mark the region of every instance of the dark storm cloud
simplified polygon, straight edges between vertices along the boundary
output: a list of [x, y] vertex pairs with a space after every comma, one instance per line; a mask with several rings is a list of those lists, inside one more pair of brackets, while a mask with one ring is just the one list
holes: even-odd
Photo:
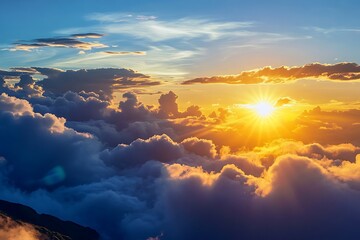
[[197, 78], [183, 82], [183, 84], [208, 83], [216, 83], [239, 84], [275, 83], [283, 83], [300, 79], [309, 78], [317, 78], [331, 80], [347, 81], [348, 80], [356, 80], [360, 79], [360, 66], [356, 63], [351, 63], [343, 62], [345, 63], [329, 64], [313, 63], [298, 67], [292, 67], [284, 66], [276, 68], [267, 67], [251, 71], [244, 71], [237, 75], [232, 75], [220, 76]]

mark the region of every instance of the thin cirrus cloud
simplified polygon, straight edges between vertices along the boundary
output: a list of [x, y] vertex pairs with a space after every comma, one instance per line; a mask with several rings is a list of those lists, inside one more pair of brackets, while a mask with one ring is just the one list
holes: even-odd
[[300, 79], [310, 78], [345, 81], [360, 79], [360, 66], [356, 63], [352, 63], [342, 62], [344, 63], [329, 64], [313, 63], [297, 67], [291, 67], [283, 66], [278, 68], [266, 67], [250, 71], [244, 71], [237, 75], [232, 75], [208, 77], [202, 77], [189, 80], [183, 82], [184, 85], [190, 84], [203, 83], [201, 84], [210, 83], [242, 84], [274, 83], [283, 83]]
[[207, 40], [216, 40], [224, 37], [235, 36], [253, 36], [255, 33], [251, 31], [247, 31], [248, 28], [253, 27], [254, 23], [250, 22], [217, 22], [204, 19], [185, 18], [167, 21], [163, 21], [153, 16], [137, 16], [112, 13], [108, 14], [101, 13], [97, 13], [87, 16], [87, 19], [96, 21], [101, 24], [96, 27], [107, 33], [118, 34], [123, 34], [138, 38], [146, 39], [154, 42], [178, 39], [186, 39], [201, 38]]
[[314, 26], [312, 27], [304, 27], [305, 30], [315, 31], [316, 32], [326, 34], [336, 33], [341, 32], [356, 33], [360, 33], [360, 28], [327, 28]]
[[[227, 49], [242, 47], [250, 48], [267, 47], [272, 44], [285, 41], [295, 41], [300, 39], [304, 40], [304, 36], [292, 35], [261, 30], [255, 22], [249, 21], [221, 21], [202, 17], [194, 18], [188, 17], [184, 18], [162, 19], [155, 16], [136, 15], [120, 13], [95, 13], [85, 16], [89, 23], [86, 27], [64, 29], [56, 31], [57, 34], [70, 35], [80, 32], [100, 32], [106, 35], [105, 41], [110, 47], [102, 52], [89, 53], [81, 52], [75, 56], [69, 56], [56, 62], [56, 67], [79, 66], [86, 68], [93, 68], [94, 64], [111, 66], [118, 65], [125, 66], [158, 76], [168, 76], [180, 78], [185, 75], [189, 74], [189, 69], [202, 57], [218, 53], [225, 45]], [[146, 61], [139, 61], [135, 62], [126, 56], [143, 56], [146, 51]], [[125, 47], [127, 43], [131, 48], [137, 51], [131, 51], [118, 48], [118, 44]]]

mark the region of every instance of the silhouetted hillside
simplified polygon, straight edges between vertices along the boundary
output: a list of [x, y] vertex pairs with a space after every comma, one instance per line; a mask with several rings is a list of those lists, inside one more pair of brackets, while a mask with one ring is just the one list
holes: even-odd
[[7, 229], [14, 228], [15, 224], [18, 227], [28, 226], [38, 232], [42, 235], [39, 239], [60, 240], [99, 240], [99, 234], [94, 230], [90, 228], [79, 225], [73, 222], [61, 220], [53, 216], [45, 214], [39, 214], [31, 208], [23, 205], [6, 201], [0, 200], [0, 229]]

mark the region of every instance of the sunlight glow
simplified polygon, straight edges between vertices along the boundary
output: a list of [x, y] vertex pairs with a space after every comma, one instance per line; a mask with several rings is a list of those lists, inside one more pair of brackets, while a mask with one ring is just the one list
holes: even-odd
[[267, 102], [260, 102], [254, 105], [254, 109], [259, 116], [264, 118], [270, 116], [273, 112], [275, 109], [273, 105]]

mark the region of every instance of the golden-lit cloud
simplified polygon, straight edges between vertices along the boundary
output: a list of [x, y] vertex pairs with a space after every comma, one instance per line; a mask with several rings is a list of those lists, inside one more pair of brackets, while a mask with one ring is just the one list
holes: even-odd
[[296, 102], [295, 100], [289, 97], [282, 97], [278, 99], [275, 104], [275, 107], [280, 107], [290, 105]]
[[267, 67], [250, 71], [244, 71], [237, 75], [231, 75], [208, 77], [203, 77], [197, 78], [183, 82], [183, 84], [210, 83], [242, 84], [274, 83], [284, 83], [300, 79], [315, 78], [313, 79], [335, 80], [343, 81], [352, 80], [356, 80], [360, 79], [360, 66], [356, 63], [352, 63], [342, 62], [344, 63], [329, 64], [313, 63], [297, 67], [282, 66], [277, 68]]

